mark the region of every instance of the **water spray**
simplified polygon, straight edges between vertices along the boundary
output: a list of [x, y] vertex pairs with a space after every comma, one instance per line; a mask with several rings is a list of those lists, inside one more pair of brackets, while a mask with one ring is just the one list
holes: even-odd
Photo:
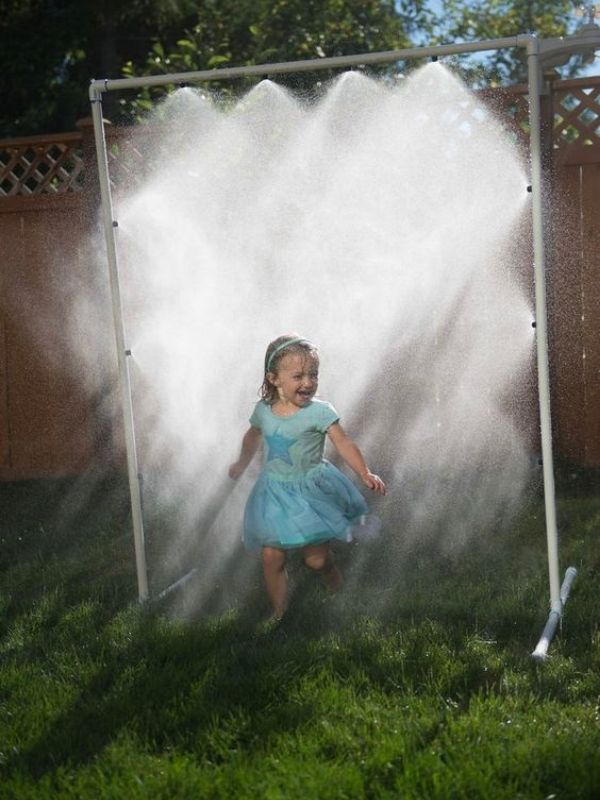
[[[90, 89], [100, 180], [103, 219], [109, 269], [127, 455], [140, 601], [149, 598], [145, 559], [144, 534], [128, 362], [131, 351], [125, 347], [115, 232], [117, 224], [113, 217], [107, 153], [102, 118], [102, 94], [107, 91], [180, 83], [192, 84], [226, 79], [364, 66], [370, 64], [392, 63], [410, 58], [430, 57], [434, 61], [443, 56], [471, 52], [480, 52], [505, 48], [523, 48], [527, 49], [529, 68], [531, 184], [526, 189], [532, 197], [536, 307], [535, 321], [539, 390], [540, 414], [542, 434], [542, 458], [550, 580], [551, 614], [542, 639], [548, 643], [539, 645], [533, 656], [539, 660], [541, 653], [545, 653], [558, 624], [576, 571], [569, 567], [562, 593], [558, 580], [558, 549], [550, 413], [543, 223], [540, 124], [540, 93], [541, 65], [573, 53], [600, 48], [600, 31], [586, 31], [585, 36], [541, 41], [531, 34], [481, 42], [437, 46], [279, 64], [210, 70], [170, 75], [112, 80], [92, 81]], [[195, 568], [172, 584], [172, 589], [197, 573]], [[168, 587], [161, 592], [162, 597], [169, 591]]]

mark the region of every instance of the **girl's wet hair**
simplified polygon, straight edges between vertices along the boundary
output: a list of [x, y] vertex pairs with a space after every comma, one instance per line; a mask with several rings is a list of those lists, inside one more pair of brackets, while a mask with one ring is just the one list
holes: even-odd
[[309, 341], [302, 338], [296, 334], [285, 334], [270, 342], [265, 353], [264, 368], [264, 377], [260, 392], [261, 399], [270, 406], [278, 399], [277, 388], [268, 380], [267, 373], [277, 373], [279, 364], [286, 355], [300, 355], [313, 360], [318, 364], [319, 358], [316, 346]]

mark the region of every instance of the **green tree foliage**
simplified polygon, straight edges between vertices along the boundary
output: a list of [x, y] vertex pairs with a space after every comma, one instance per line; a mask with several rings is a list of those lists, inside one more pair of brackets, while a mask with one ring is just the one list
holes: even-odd
[[[571, 31], [577, 25], [571, 0], [447, 0], [439, 5], [423, 0], [0, 0], [0, 136], [33, 134], [72, 129], [77, 118], [89, 114], [87, 87], [91, 78], [157, 74], [238, 65], [267, 63], [400, 48], [414, 44], [497, 38], [535, 30], [540, 36], [557, 36]], [[475, 59], [458, 59], [472, 84], [521, 81], [525, 75], [522, 53], [506, 51]], [[114, 120], [136, 117], [152, 100], [149, 92], [123, 98], [108, 94], [104, 103], [104, 114]]]
[[23, 135], [72, 129], [76, 119], [89, 113], [87, 86], [92, 77], [119, 77], [123, 63], [131, 59], [143, 62], [159, 29], [167, 40], [175, 42], [184, 26], [194, 20], [196, 3], [192, 0], [0, 0], [0, 136]]
[[[503, 38], [523, 33], [535, 32], [541, 37], [563, 36], [573, 31], [576, 21], [572, 0], [447, 0], [439, 6], [425, 2], [381, 2], [377, 0], [277, 0], [248, 2], [244, 0], [214, 0], [204, 3], [195, 23], [170, 51], [157, 39], [142, 70], [131, 62], [125, 66], [125, 75], [183, 72], [223, 66], [284, 61], [400, 48], [418, 43], [441, 43]], [[454, 62], [472, 86], [505, 84], [526, 81], [527, 74], [525, 50], [506, 49], [477, 56], [455, 57]], [[158, 88], [141, 92], [127, 108], [135, 114], [152, 106], [152, 98], [166, 90]], [[570, 74], [574, 74], [579, 64], [571, 62]]]
[[[436, 31], [433, 38], [436, 43], [504, 38], [526, 33], [534, 33], [543, 38], [563, 36], [573, 31], [577, 21], [572, 0], [445, 0], [443, 13], [434, 24]], [[527, 81], [526, 55], [523, 49], [493, 51], [479, 59], [463, 57], [457, 60], [462, 66], [466, 78], [474, 84], [485, 82], [488, 86]], [[571, 71], [577, 68], [575, 63]]]
[[[0, 0], [0, 63], [2, 106], [0, 113], [0, 136], [27, 134], [72, 129], [77, 118], [89, 114], [87, 87], [90, 79], [188, 70], [232, 64], [238, 65], [394, 48], [408, 44], [408, 35], [422, 23], [424, 0], [209, 0], [19, 0]], [[113, 119], [126, 118], [139, 107], [127, 99], [105, 96], [104, 114]]]
[[[407, 2], [395, 3], [390, 0], [207, 0], [202, 6], [196, 22], [169, 51], [160, 40], [156, 41], [141, 72], [145, 74], [166, 74], [228, 66], [271, 63], [396, 49], [410, 45], [409, 35], [425, 20], [423, 2]], [[151, 97], [162, 94], [164, 88], [142, 91], [129, 107], [134, 114], [152, 105]], [[124, 74], [130, 76], [141, 73], [131, 61], [125, 66]]]

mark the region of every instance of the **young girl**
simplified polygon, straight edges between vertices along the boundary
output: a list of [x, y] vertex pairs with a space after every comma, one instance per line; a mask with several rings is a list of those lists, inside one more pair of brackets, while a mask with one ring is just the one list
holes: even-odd
[[330, 540], [335, 539], [347, 541], [350, 526], [369, 510], [362, 495], [345, 475], [322, 457], [326, 434], [339, 454], [368, 488], [380, 494], [387, 492], [383, 480], [369, 470], [358, 447], [340, 426], [338, 414], [328, 402], [314, 399], [317, 390], [319, 362], [316, 346], [302, 338], [292, 334], [276, 338], [267, 348], [261, 397], [250, 419], [250, 426], [243, 438], [239, 459], [229, 468], [229, 476], [235, 480], [242, 474], [256, 453], [262, 437], [266, 445], [266, 463], [249, 497], [245, 511], [243, 540], [248, 550], [262, 548], [263, 573], [275, 620], [280, 620], [287, 607], [287, 574], [285, 568], [285, 554], [287, 549], [302, 548], [304, 561], [309, 568], [322, 572], [328, 588], [333, 591], [339, 588], [342, 578], [332, 559]]

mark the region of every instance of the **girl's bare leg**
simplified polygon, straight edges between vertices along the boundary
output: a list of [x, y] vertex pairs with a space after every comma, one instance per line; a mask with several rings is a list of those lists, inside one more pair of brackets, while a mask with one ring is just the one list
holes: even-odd
[[334, 593], [341, 587], [343, 580], [342, 576], [339, 570], [336, 566], [333, 560], [330, 547], [328, 543], [314, 545], [307, 545], [303, 549], [304, 562], [310, 569], [321, 572], [327, 587], [330, 592]]
[[288, 580], [285, 565], [285, 551], [281, 549], [272, 547], [263, 547], [262, 552], [263, 572], [267, 590], [273, 609], [273, 618], [280, 619], [286, 611], [287, 605]]

